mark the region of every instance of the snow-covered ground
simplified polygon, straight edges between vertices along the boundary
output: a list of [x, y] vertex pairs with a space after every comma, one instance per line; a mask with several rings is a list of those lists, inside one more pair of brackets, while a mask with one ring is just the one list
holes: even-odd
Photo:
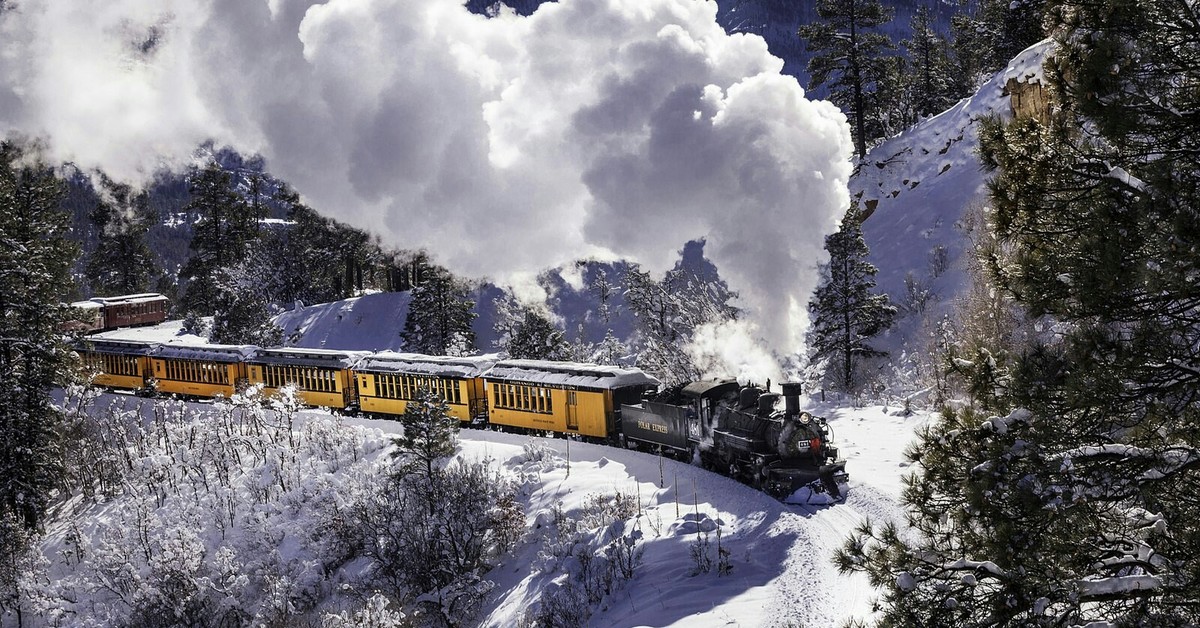
[[[645, 551], [638, 573], [592, 617], [591, 626], [773, 626], [777, 625], [834, 626], [848, 618], [868, 616], [874, 592], [862, 575], [839, 575], [831, 559], [852, 529], [868, 517], [877, 521], [903, 519], [897, 501], [906, 469], [902, 451], [929, 415], [902, 416], [877, 407], [835, 410], [829, 414], [852, 477], [846, 502], [828, 506], [786, 505], [747, 486], [694, 466], [640, 452], [555, 439], [533, 439], [555, 451], [554, 466], [540, 472], [538, 481], [528, 487], [528, 513], [531, 526], [546, 520], [557, 503], [566, 511], [579, 511], [590, 496], [618, 491], [637, 496], [643, 513], [623, 528], [625, 533], [639, 528]], [[511, 626], [549, 584], [566, 576], [561, 570], [542, 573], [537, 555], [540, 545], [531, 542], [518, 549], [513, 557], [488, 577], [498, 584], [481, 623], [486, 626]], [[461, 432], [461, 457], [491, 457], [501, 461], [518, 459], [530, 437], [470, 430]], [[732, 570], [728, 575], [696, 572], [691, 550], [699, 538], [707, 539], [716, 555], [716, 525], [721, 527], [722, 545], [729, 550]], [[386, 431], [393, 428], [388, 422], [363, 421]]]
[[[848, 618], [870, 615], [873, 590], [861, 575], [839, 575], [831, 560], [835, 551], [862, 520], [901, 520], [897, 500], [906, 468], [902, 452], [916, 430], [930, 420], [928, 415], [905, 416], [885, 408], [824, 408], [809, 406], [829, 416], [851, 476], [846, 502], [823, 506], [787, 505], [740, 483], [691, 465], [635, 451], [577, 442], [477, 430], [461, 431], [459, 457], [469, 461], [489, 459], [523, 485], [520, 495], [529, 529], [523, 541], [486, 578], [496, 583], [478, 619], [482, 626], [517, 626], [545, 593], [561, 586], [579, 565], [550, 556], [545, 548], [555, 510], [580, 519], [591, 502], [619, 494], [636, 499], [637, 514], [593, 534], [635, 539], [642, 556], [632, 578], [607, 595], [588, 623], [596, 626], [836, 625]], [[114, 529], [136, 512], [152, 521], [151, 532], [192, 516], [200, 525], [190, 547], [196, 561], [213, 560], [229, 547], [244, 567], [269, 560], [244, 553], [261, 542], [256, 531], [201, 521], [205, 506], [157, 496], [134, 507], [124, 501], [135, 499], [129, 494], [87, 505], [77, 501], [61, 512], [73, 514], [52, 524], [43, 546], [51, 577], [74, 593], [86, 589], [88, 580], [80, 575], [79, 559], [112, 553]], [[318, 410], [299, 413], [294, 428], [300, 442], [331, 429], [349, 430], [361, 448], [361, 460], [352, 466], [343, 446], [340, 466], [301, 457], [300, 467], [316, 474], [310, 479], [286, 479], [302, 493], [336, 491], [387, 465], [388, 437], [399, 429], [394, 421], [332, 416]], [[311, 542], [313, 518], [321, 515], [292, 496], [280, 498], [288, 514], [271, 528], [278, 547], [260, 549], [287, 563], [311, 560], [303, 548]], [[191, 465], [197, 455], [177, 452], [165, 459], [149, 457], [137, 463], [141, 473], [157, 465], [156, 473], [168, 478], [167, 467]], [[105, 395], [98, 404], [140, 408], [141, 417], [151, 417], [154, 401], [121, 395]], [[284, 471], [270, 463], [248, 472], [248, 487], [273, 484]], [[694, 552], [704, 543], [715, 568], [698, 574]], [[720, 575], [716, 570], [718, 526], [731, 571]], [[213, 411], [210, 404], [189, 404], [191, 413]], [[530, 450], [541, 452], [541, 460], [530, 462]], [[257, 498], [247, 493], [236, 498], [251, 502]], [[82, 617], [67, 615], [66, 625]]]

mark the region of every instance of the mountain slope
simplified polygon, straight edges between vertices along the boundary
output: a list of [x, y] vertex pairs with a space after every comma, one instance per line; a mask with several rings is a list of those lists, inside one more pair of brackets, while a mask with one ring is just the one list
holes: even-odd
[[[1012, 99], [1008, 91], [1011, 80], [1021, 84], [1041, 84], [1041, 64], [1051, 45], [1047, 40], [1027, 49], [971, 96], [942, 114], [926, 119], [913, 128], [874, 147], [850, 181], [851, 192], [872, 212], [863, 225], [864, 236], [871, 251], [871, 260], [879, 269], [878, 286], [900, 304], [908, 302], [906, 277], [933, 293], [932, 315], [940, 318], [965, 288], [964, 256], [969, 248], [964, 220], [972, 206], [986, 202], [986, 175], [977, 154], [979, 124], [988, 116], [1012, 116]], [[915, 332], [911, 320], [897, 332], [904, 338]], [[903, 345], [907, 340], [901, 337], [896, 344]]]

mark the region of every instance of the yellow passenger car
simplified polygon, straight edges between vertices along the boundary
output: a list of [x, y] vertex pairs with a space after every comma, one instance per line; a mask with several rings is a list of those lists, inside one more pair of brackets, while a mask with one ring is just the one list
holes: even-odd
[[295, 386], [299, 398], [305, 405], [343, 409], [356, 407], [358, 401], [353, 373], [351, 367], [370, 353], [366, 352], [289, 348], [274, 349], [258, 349], [245, 361], [249, 385], [262, 384], [264, 396], [270, 397], [278, 394], [279, 389], [289, 384]]
[[159, 392], [201, 397], [230, 397], [246, 385], [245, 361], [257, 347], [245, 345], [188, 345], [162, 344], [151, 356], [152, 374]]
[[465, 423], [486, 415], [486, 403], [481, 376], [496, 360], [483, 357], [452, 357], [390, 352], [373, 353], [362, 360], [354, 367], [358, 388], [360, 410], [366, 412], [399, 415], [404, 413], [409, 401], [414, 399], [418, 389], [425, 388], [437, 392], [448, 405], [450, 414]]
[[638, 403], [644, 391], [656, 389], [660, 382], [640, 370], [590, 364], [526, 360], [507, 360], [496, 363], [484, 376], [490, 408], [489, 422], [495, 425], [580, 435], [600, 439], [606, 438], [615, 432], [620, 405]]
[[150, 372], [150, 354], [154, 351], [156, 344], [129, 340], [84, 339], [76, 345], [76, 351], [80, 358], [84, 373], [91, 378], [91, 382], [98, 386], [135, 390], [145, 389]]

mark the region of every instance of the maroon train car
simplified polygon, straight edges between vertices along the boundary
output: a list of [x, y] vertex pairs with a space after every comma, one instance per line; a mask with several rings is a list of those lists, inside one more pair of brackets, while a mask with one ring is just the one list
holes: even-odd
[[69, 304], [73, 311], [72, 319], [63, 325], [62, 331], [88, 333], [125, 327], [158, 324], [166, 319], [169, 307], [169, 299], [161, 294], [152, 293], [108, 297], [95, 297], [89, 300]]
[[96, 297], [90, 300], [102, 304], [104, 313], [104, 329], [112, 329], [122, 327], [157, 324], [166, 319], [170, 301], [165, 296], [155, 293], [146, 293], [111, 297]]

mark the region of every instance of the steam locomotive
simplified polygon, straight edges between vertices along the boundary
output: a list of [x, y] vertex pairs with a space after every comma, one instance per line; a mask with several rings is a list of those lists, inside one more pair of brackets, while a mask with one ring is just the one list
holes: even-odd
[[825, 419], [800, 410], [801, 383], [782, 384], [784, 408], [776, 409], [781, 395], [753, 386], [740, 387], [735, 380], [690, 382], [664, 399], [621, 406], [622, 436], [628, 444], [672, 452], [677, 457], [699, 461], [707, 468], [723, 473], [781, 498], [805, 488], [814, 493], [826, 493], [835, 499], [842, 497], [839, 484], [847, 482], [844, 460], [839, 458], [837, 448], [831, 446], [831, 429]]

